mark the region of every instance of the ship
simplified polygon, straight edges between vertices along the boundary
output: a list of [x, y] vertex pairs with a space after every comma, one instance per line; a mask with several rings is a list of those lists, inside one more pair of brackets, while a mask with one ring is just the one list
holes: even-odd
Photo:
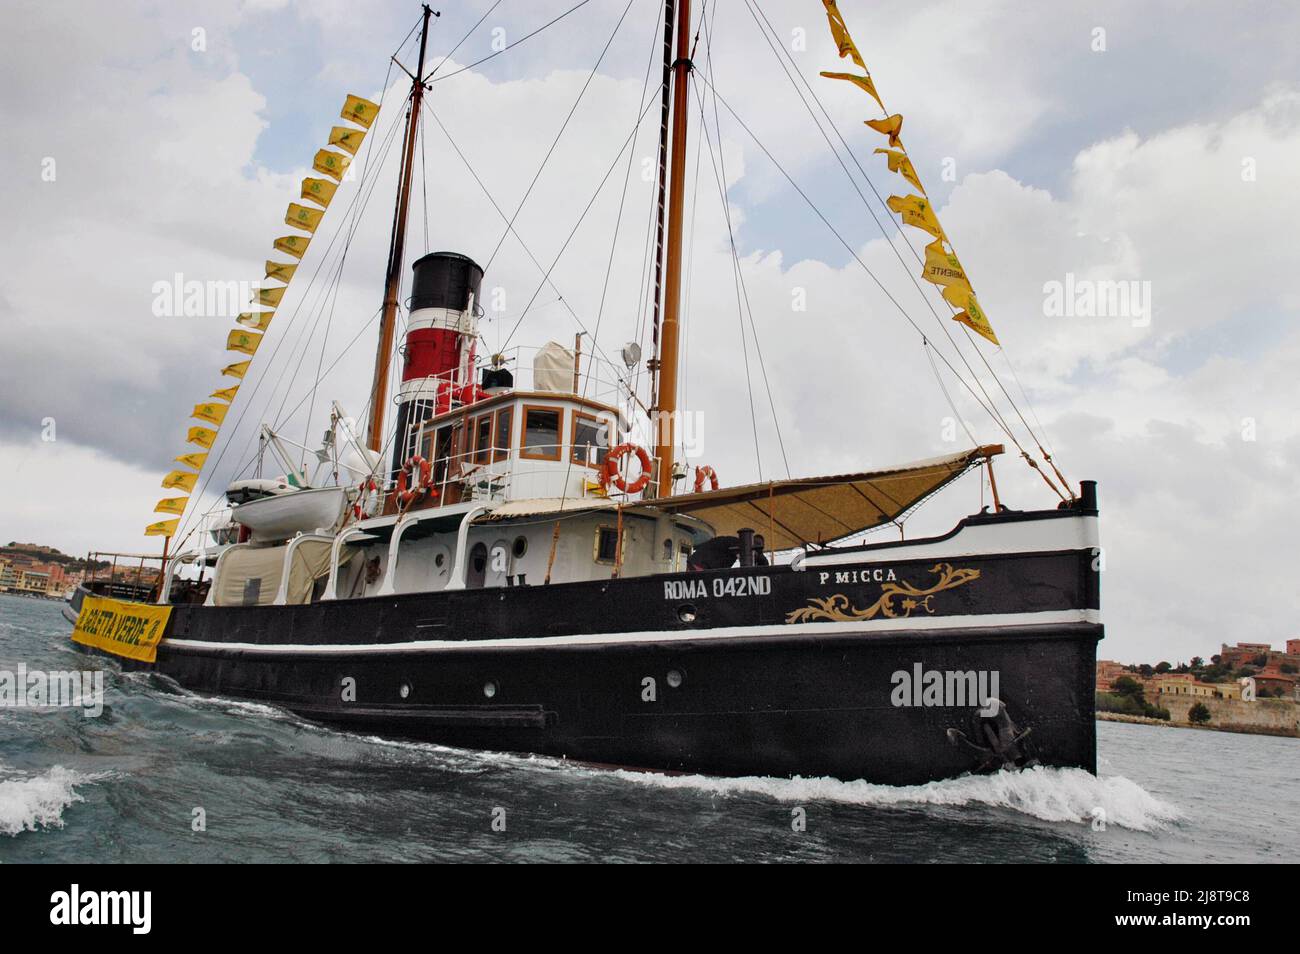
[[[191, 520], [165, 523], [159, 581], [146, 598], [91, 578], [71, 597], [76, 646], [160, 675], [193, 692], [265, 703], [337, 730], [479, 750], [540, 755], [591, 765], [724, 776], [827, 777], [899, 785], [1041, 765], [1095, 770], [1094, 676], [1100, 617], [1098, 505], [1095, 481], [1068, 485], [1050, 456], [1015, 447], [1058, 496], [1038, 509], [1010, 509], [1000, 498], [992, 467], [1006, 445], [980, 442], [945, 455], [847, 473], [722, 485], [712, 467], [676, 456], [688, 95], [701, 28], [688, 0], [665, 0], [651, 356], [630, 342], [615, 359], [549, 340], [523, 358], [488, 352], [479, 332], [485, 270], [465, 251], [433, 251], [410, 262], [409, 297], [402, 301], [416, 148], [429, 82], [426, 53], [432, 10], [422, 7], [416, 63], [400, 123], [401, 159], [374, 370], [364, 427], [334, 404], [314, 475], [273, 427], [263, 426], [258, 452], [283, 463], [283, 475], [234, 480], [220, 505]], [[936, 537], [880, 539], [942, 490], [964, 478], [988, 485], [993, 500]], [[995, 340], [942, 229], [937, 248], [951, 266], [933, 280], [946, 301], [961, 300], [960, 330]], [[330, 135], [344, 150], [317, 156], [317, 170], [346, 165], [379, 106], [351, 95], [343, 115], [356, 123]], [[834, 0], [822, 0], [839, 53], [862, 67], [860, 74], [826, 73], [879, 97]], [[900, 116], [867, 123], [890, 139], [890, 170], [917, 179], [901, 145]], [[925, 202], [899, 213], [936, 236]], [[163, 482], [190, 492], [206, 463], [198, 454], [193, 474]], [[192, 513], [200, 501], [175, 497], [161, 512]], [[271, 313], [255, 311], [240, 323], [263, 333]], [[303, 197], [320, 196], [322, 180], [308, 180]], [[317, 223], [293, 205], [288, 222]], [[215, 433], [201, 428], [195, 443], [210, 448]]]

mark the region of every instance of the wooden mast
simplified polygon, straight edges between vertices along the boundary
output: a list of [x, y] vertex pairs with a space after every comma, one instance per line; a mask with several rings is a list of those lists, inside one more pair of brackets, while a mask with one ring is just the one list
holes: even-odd
[[[673, 79], [672, 134], [664, 295], [663, 324], [658, 355], [656, 453], [659, 467], [657, 496], [666, 497], [672, 494], [675, 413], [677, 409], [680, 289], [686, 160], [688, 81], [692, 65], [690, 61], [690, 0], [680, 0], [677, 4], [676, 58], [672, 65]], [[670, 6], [675, 0], [666, 0]]]
[[423, 7], [423, 20], [417, 69], [412, 78], [412, 88], [400, 181], [389, 255], [378, 348], [375, 365], [366, 442], [371, 450], [380, 451], [383, 443], [383, 430], [396, 319], [413, 169], [413, 160], [424, 88], [424, 65], [429, 23], [433, 11], [426, 3]]

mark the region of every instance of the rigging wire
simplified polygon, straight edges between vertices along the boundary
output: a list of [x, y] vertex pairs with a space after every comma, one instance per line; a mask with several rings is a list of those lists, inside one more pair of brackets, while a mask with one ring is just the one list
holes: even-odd
[[427, 78], [427, 82], [440, 82], [451, 78], [486, 62], [502, 54], [532, 38], [587, 4], [591, 0], [580, 0], [580, 2], [541, 26], [499, 50], [494, 52], [452, 72], [436, 78], [431, 74]]
[[[996, 404], [984, 388], [980, 380], [949, 332], [947, 324], [940, 318], [929, 297], [925, 294], [912, 271], [908, 269], [894, 243], [889, 241], [884, 229], [843, 162], [799, 88], [795, 78], [797, 76], [821, 111], [830, 126], [882, 207], [888, 208], [874, 184], [847, 143], [809, 82], [799, 71], [792, 58], [777, 39], [775, 43], [768, 35], [769, 29], [774, 37], [778, 36], [766, 14], [751, 0], [745, 0], [746, 6], [764, 38], [818, 129], [843, 170], [897, 257], [956, 352], [992, 407], [996, 410]], [[962, 325], [962, 330], [970, 347], [974, 350], [1016, 414], [1031, 439], [1037, 446], [1044, 458], [1053, 468], [1067, 493], [1073, 496], [1068, 484], [1055, 465], [1049, 452], [1043, 447], [1043, 443], [1025, 418], [1019, 407], [989, 362], [987, 357], [974, 340], [969, 329]], [[908, 239], [899, 222], [886, 215], [895, 227], [903, 243], [918, 264], [923, 264], [921, 257]], [[1033, 469], [1038, 470], [1050, 487], [1060, 495], [1059, 491], [1018, 442], [1012, 437], [1023, 458]], [[1037, 422], [1037, 416], [1022, 386], [1020, 391]], [[1004, 346], [998, 346], [1010, 368], [1011, 364]], [[1011, 432], [1003, 420], [1003, 429], [1011, 438]], [[782, 53], [792, 68], [787, 69], [782, 59]], [[952, 314], [956, 315], [956, 309], [945, 300]]]
[[[721, 173], [718, 183], [727, 224], [736, 279], [744, 299], [744, 304], [755, 346], [756, 355], [762, 375], [782, 459], [788, 478], [791, 473], [773, 395], [750, 300], [744, 278], [734, 234], [726, 191], [726, 173], [719, 114], [717, 108], [716, 86], [711, 83], [715, 76], [711, 51], [712, 25], [708, 25], [705, 30], [706, 62], [711, 87], [714, 91], [714, 125], [718, 140], [718, 163]], [[757, 444], [757, 427], [753, 407], [752, 384], [749, 384], [750, 394], [751, 418], [755, 431], [755, 439]], [[742, 345], [744, 342], [744, 325], [742, 317], [741, 323]], [[704, 108], [698, 90], [701, 112]], [[748, 357], [746, 352], [746, 366], [748, 378]], [[760, 457], [760, 481], [761, 477], [761, 461]]]
[[483, 267], [485, 272], [491, 267], [505, 240], [509, 235], [517, 218], [533, 191], [586, 93], [628, 13], [634, 0], [628, 0], [627, 4], [609, 36], [561, 125], [523, 195], [489, 258]]
[[[287, 322], [285, 334], [278, 339], [265, 365], [266, 370], [258, 377], [233, 426], [227, 433], [233, 436], [239, 429], [263, 384], [271, 380], [270, 370], [282, 347], [288, 339], [288, 333], [294, 326], [308, 295], [329, 259], [335, 243], [344, 230], [335, 231], [302, 296]], [[364, 208], [379, 178], [377, 171], [371, 180], [370, 192], [365, 192], [365, 180], [372, 173], [368, 158], [367, 166], [363, 171], [357, 192], [353, 196], [347, 211], [357, 209]], [[227, 438], [213, 462], [205, 467], [206, 475], [194, 496], [200, 498], [209, 485], [221, 462], [233, 445]], [[176, 535], [181, 541], [178, 547], [183, 545], [197, 527], [191, 525], [193, 518], [198, 515], [196, 510], [180, 526]], [[386, 143], [382, 148], [382, 153], [374, 168], [382, 167], [383, 159], [395, 138], [395, 132], [401, 124], [395, 120], [386, 134]], [[239, 454], [240, 460], [245, 457], [255, 435], [250, 435]], [[281, 379], [277, 377], [267, 401], [267, 407], [278, 389]], [[251, 463], [244, 466], [245, 472]]]
[[[590, 199], [580, 214], [544, 276], [543, 284], [549, 280], [550, 273], [567, 249], [578, 229], [591, 209], [626, 149], [634, 142], [636, 133], [653, 103], [653, 99], [649, 99], [644, 106], [633, 129], [625, 139]], [[515, 323], [506, 339], [507, 347], [544, 285], [539, 285], [529, 302]]]
[[423, 79], [426, 83], [430, 82], [443, 66], [499, 5], [502, 0], [496, 0], [441, 60], [437, 66]]
[[[826, 217], [806, 193], [779, 162], [721, 94], [717, 93], [718, 100], [796, 191], [814, 213], [832, 233], [905, 319], [922, 338], [926, 337], [921, 328], [901, 304], [889, 291], [851, 245]], [[998, 420], [996, 416], [979, 398], [966, 380], [958, 373], [946, 356], [936, 351], [942, 361], [1004, 432], [1015, 443], [1015, 438]]]

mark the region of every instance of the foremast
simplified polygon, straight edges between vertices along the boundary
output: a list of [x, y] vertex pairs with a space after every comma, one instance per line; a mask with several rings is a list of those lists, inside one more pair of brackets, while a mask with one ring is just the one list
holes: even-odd
[[370, 410], [366, 436], [367, 447], [377, 452], [382, 450], [384, 420], [399, 298], [399, 293], [413, 172], [413, 159], [418, 132], [422, 98], [426, 85], [424, 67], [430, 18], [436, 14], [424, 3], [417, 69], [413, 75], [399, 186], [392, 229], [377, 353], [370, 399]]
[[[686, 158], [688, 83], [692, 65], [690, 59], [690, 0], [666, 0], [665, 29], [671, 21], [674, 5], [676, 9], [676, 55], [671, 64], [672, 80], [672, 132], [667, 195], [668, 225], [665, 252], [665, 281], [663, 291], [663, 321], [655, 363], [657, 401], [654, 410], [656, 450], [655, 455], [658, 465], [657, 497], [667, 497], [672, 494], [674, 465], [675, 419], [677, 410], [680, 292]], [[660, 202], [664, 202], [662, 178]], [[665, 41], [666, 56], [671, 48]]]

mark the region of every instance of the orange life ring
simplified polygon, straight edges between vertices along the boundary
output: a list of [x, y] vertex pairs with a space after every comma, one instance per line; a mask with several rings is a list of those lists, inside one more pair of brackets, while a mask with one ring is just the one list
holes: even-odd
[[[650, 482], [651, 460], [647, 451], [638, 445], [628, 444], [621, 444], [610, 451], [601, 466], [599, 474], [599, 481], [602, 488], [607, 492], [611, 483], [621, 492], [629, 494], [640, 493]], [[633, 453], [637, 456], [641, 467], [641, 474], [630, 484], [619, 468], [619, 461]]]
[[701, 492], [707, 479], [711, 490], [715, 491], [719, 489], [719, 481], [715, 470], [709, 465], [704, 465], [695, 467], [694, 492]]
[[353, 507], [354, 520], [360, 520], [364, 514], [362, 502], [368, 494], [373, 493], [377, 490], [377, 485], [373, 477], [360, 482], [357, 495]]
[[[435, 498], [438, 494], [432, 485], [431, 464], [426, 459], [417, 454], [406, 461], [399, 474], [396, 489], [397, 505], [399, 512], [403, 512], [426, 493]], [[410, 482], [415, 479], [414, 485]]]

